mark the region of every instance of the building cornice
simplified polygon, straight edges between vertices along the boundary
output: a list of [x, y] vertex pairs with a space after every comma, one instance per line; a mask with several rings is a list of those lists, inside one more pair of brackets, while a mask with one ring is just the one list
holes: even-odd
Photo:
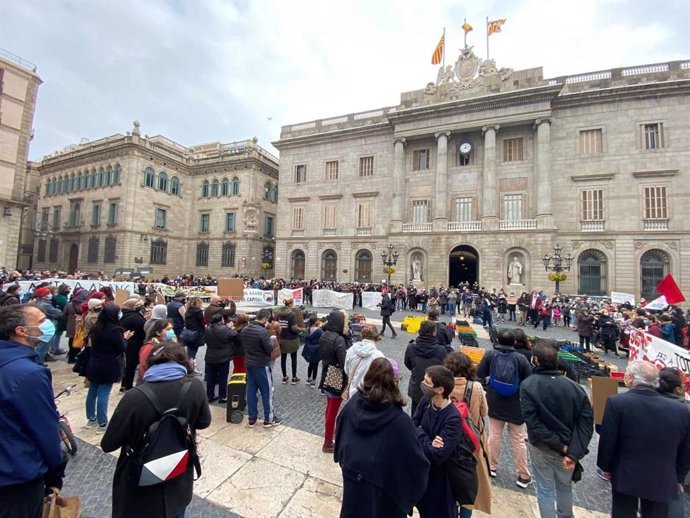
[[616, 102], [628, 99], [637, 99], [641, 98], [690, 94], [690, 79], [679, 79], [660, 82], [626, 85], [592, 89], [575, 92], [564, 92], [553, 102], [553, 110], [586, 105], [592, 105], [601, 103]]
[[582, 182], [586, 182], [607, 181], [613, 179], [616, 175], [616, 173], [601, 173], [597, 174], [593, 174], [573, 175], [570, 177], [572, 181], [578, 183]]
[[648, 178], [671, 177], [677, 175], [680, 171], [676, 169], [674, 170], [658, 170], [638, 171], [634, 171], [631, 173], [633, 177], [638, 178]]
[[277, 141], [272, 142], [273, 146], [280, 150], [312, 144], [320, 142], [333, 142], [339, 139], [348, 139], [356, 137], [361, 137], [388, 132], [391, 130], [391, 125], [387, 122], [347, 128], [343, 128], [324, 132], [314, 133], [281, 139]]
[[329, 195], [320, 195], [318, 198], [323, 201], [332, 200], [337, 200], [342, 199], [343, 195], [341, 194], [331, 194]]

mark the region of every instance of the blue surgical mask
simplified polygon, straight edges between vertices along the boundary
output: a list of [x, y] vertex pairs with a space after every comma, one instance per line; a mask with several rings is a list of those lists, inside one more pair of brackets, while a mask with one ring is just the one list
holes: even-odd
[[176, 337], [175, 333], [173, 329], [171, 329], [167, 331], [164, 336], [165, 341], [175, 341]]
[[38, 339], [41, 342], [49, 342], [54, 337], [56, 329], [53, 323], [49, 320], [45, 320], [38, 326], [24, 326], [27, 327], [38, 328], [42, 333]]

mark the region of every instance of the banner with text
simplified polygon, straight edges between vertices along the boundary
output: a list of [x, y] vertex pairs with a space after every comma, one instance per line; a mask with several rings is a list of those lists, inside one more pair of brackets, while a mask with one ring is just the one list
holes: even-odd
[[381, 302], [382, 298], [382, 292], [368, 292], [364, 291], [366, 292], [362, 292], [362, 307], [368, 309], [376, 309]]
[[29, 281], [19, 281], [22, 293], [32, 292], [38, 285], [46, 282], [57, 287], [63, 284], [69, 286], [71, 292], [80, 287], [86, 290], [87, 292], [100, 290], [101, 287], [106, 286], [111, 287], [114, 294], [117, 289], [129, 291], [130, 294], [134, 294], [136, 285], [132, 282], [119, 282], [109, 281], [87, 280], [61, 279], [53, 278]]
[[352, 293], [344, 293], [327, 290], [313, 290], [312, 295], [313, 307], [334, 308], [350, 310], [353, 308], [353, 303], [354, 297]]
[[285, 288], [278, 291], [278, 304], [282, 304], [286, 298], [292, 298], [293, 300], [294, 306], [301, 306], [303, 303], [303, 288], [293, 289]]
[[641, 359], [651, 362], [659, 369], [667, 367], [675, 367], [690, 375], [690, 352], [666, 341], [637, 329], [632, 329], [630, 336], [630, 360]]
[[621, 304], [628, 303], [634, 306], [635, 304], [635, 295], [621, 292], [611, 292], [611, 303]]

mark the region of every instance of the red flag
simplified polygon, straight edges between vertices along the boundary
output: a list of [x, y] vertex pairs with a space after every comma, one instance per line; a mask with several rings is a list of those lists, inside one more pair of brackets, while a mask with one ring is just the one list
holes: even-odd
[[667, 303], [670, 305], [685, 301], [686, 300], [671, 274], [667, 274], [661, 282], [657, 286], [657, 291], [666, 297]]

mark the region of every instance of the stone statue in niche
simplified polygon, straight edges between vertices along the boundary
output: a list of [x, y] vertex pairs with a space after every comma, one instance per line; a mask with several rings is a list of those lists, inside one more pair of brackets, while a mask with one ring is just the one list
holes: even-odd
[[513, 261], [509, 264], [508, 269], [508, 278], [511, 285], [522, 285], [521, 279], [523, 268], [522, 264], [519, 260], [517, 256], [513, 256]]
[[257, 226], [257, 215], [256, 210], [252, 207], [244, 207], [244, 216], [245, 228], [246, 230], [255, 231]]
[[412, 277], [414, 281], [422, 281], [422, 262], [420, 256], [415, 256], [412, 262]]

